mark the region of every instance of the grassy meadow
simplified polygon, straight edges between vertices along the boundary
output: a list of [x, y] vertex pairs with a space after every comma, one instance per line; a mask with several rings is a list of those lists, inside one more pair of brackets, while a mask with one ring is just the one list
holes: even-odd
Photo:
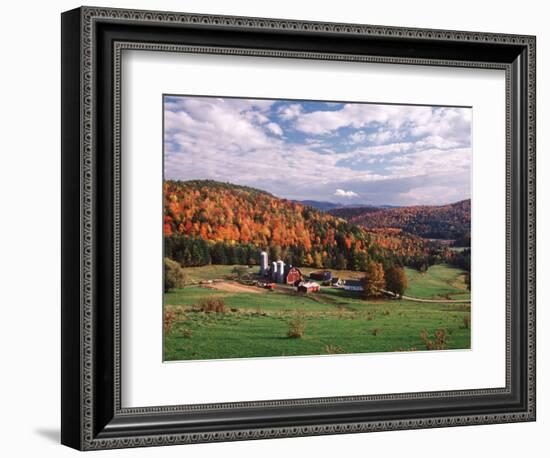
[[[232, 266], [215, 265], [186, 269], [186, 287], [165, 293], [164, 360], [226, 359], [230, 358], [405, 351], [436, 349], [470, 349], [470, 303], [426, 303], [394, 299], [364, 300], [359, 292], [346, 291], [339, 288], [323, 287], [319, 293], [302, 294], [282, 285], [271, 291], [237, 282]], [[417, 298], [441, 300], [458, 299], [469, 299], [469, 293], [464, 282], [464, 273], [459, 269], [446, 265], [434, 265], [425, 274], [406, 268], [409, 284], [405, 295]], [[359, 278], [361, 272], [333, 271], [333, 275], [345, 278]], [[207, 302], [218, 306], [217, 311], [204, 306]], [[302, 269], [305, 276], [313, 269]], [[252, 267], [250, 273], [257, 273], [257, 267]]]

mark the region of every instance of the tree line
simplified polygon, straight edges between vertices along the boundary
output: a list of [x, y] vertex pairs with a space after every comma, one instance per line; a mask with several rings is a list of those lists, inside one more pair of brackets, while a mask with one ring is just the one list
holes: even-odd
[[304, 246], [282, 247], [278, 245], [272, 245], [265, 247], [259, 247], [252, 244], [232, 244], [220, 242], [208, 242], [202, 239], [183, 235], [164, 237], [164, 256], [178, 262], [184, 267], [195, 267], [213, 264], [230, 265], [258, 265], [260, 251], [265, 250], [272, 261], [281, 259], [287, 264], [303, 267], [308, 267], [358, 271], [366, 271], [370, 261], [375, 261], [381, 264], [386, 270], [395, 265], [400, 266], [407, 265], [422, 271], [432, 265], [442, 261], [438, 255], [400, 256], [381, 250], [374, 244], [365, 251], [358, 251], [352, 247], [348, 249], [344, 247], [340, 252], [338, 246], [321, 252], [316, 250], [308, 251]]
[[[249, 255], [250, 247], [269, 250], [273, 259], [282, 259], [295, 265], [356, 270], [364, 270], [367, 260], [389, 257], [405, 258], [425, 255], [427, 245], [421, 238], [408, 234], [389, 231], [372, 231], [295, 202], [278, 198], [268, 193], [250, 188], [212, 181], [194, 181], [182, 182], [166, 181], [164, 188], [164, 237], [176, 241], [168, 249], [174, 249], [184, 265], [204, 265], [210, 262], [217, 263], [213, 251], [222, 259], [222, 263], [232, 264], [232, 260], [248, 264], [253, 263], [256, 256], [251, 259]], [[206, 243], [198, 244], [195, 240], [201, 240]]]
[[282, 259], [285, 263], [297, 266], [343, 270], [366, 271], [370, 261], [381, 263], [385, 272], [392, 266], [411, 266], [421, 271], [438, 262], [447, 262], [454, 253], [419, 237], [397, 228], [366, 229], [355, 224], [292, 201], [278, 198], [261, 190], [225, 183], [198, 180], [184, 182], [166, 181], [164, 187], [164, 255], [186, 267], [193, 267], [214, 264], [237, 265], [253, 265], [258, 263], [260, 250], [267, 250], [270, 260]]

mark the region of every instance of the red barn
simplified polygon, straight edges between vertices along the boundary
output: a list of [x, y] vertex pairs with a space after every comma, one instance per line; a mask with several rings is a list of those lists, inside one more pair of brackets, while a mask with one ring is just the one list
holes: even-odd
[[291, 267], [287, 274], [286, 279], [286, 283], [290, 285], [295, 285], [297, 281], [302, 281], [303, 277], [300, 271], [297, 267]]

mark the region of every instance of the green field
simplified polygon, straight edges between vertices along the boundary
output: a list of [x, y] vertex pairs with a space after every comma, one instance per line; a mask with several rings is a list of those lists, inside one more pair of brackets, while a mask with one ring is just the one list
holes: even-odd
[[[269, 291], [252, 286], [248, 290], [234, 281], [233, 266], [207, 266], [186, 269], [187, 287], [165, 293], [165, 316], [169, 315], [169, 326], [165, 330], [164, 360], [219, 359], [228, 358], [377, 352], [436, 349], [470, 349], [470, 304], [426, 303], [392, 299], [364, 300], [359, 293], [326, 287], [319, 293], [306, 295], [295, 293], [290, 287]], [[409, 296], [428, 299], [458, 299], [469, 298], [462, 271], [446, 265], [435, 265], [423, 274], [408, 268], [409, 287], [405, 294]], [[225, 307], [223, 313], [201, 311], [198, 306], [205, 298], [222, 299]], [[298, 338], [288, 337], [292, 322], [304, 333]], [[334, 275], [349, 278], [361, 276], [358, 272], [333, 271]], [[205, 285], [198, 282], [219, 280], [219, 282]], [[233, 287], [245, 289], [232, 292]], [[305, 275], [312, 269], [302, 269]], [[250, 269], [251, 273], [258, 271], [255, 267]]]
[[427, 272], [423, 273], [411, 268], [405, 268], [409, 282], [409, 286], [404, 295], [420, 298], [439, 299], [470, 299], [470, 293], [467, 289], [465, 282], [465, 273], [459, 269], [450, 266], [445, 264], [435, 265], [430, 267]]

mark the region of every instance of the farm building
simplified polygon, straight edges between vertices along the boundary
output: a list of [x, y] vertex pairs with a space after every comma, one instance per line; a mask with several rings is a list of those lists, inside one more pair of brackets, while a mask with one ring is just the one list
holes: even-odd
[[260, 254], [260, 276], [271, 279], [273, 281], [279, 283], [285, 283], [294, 285], [298, 282], [303, 280], [303, 276], [299, 269], [290, 265], [286, 265], [283, 260], [272, 261], [270, 268], [269, 265], [268, 256], [267, 252], [263, 251]]
[[285, 279], [285, 264], [282, 260], [278, 260], [280, 261], [277, 261], [277, 277], [276, 279], [277, 283], [284, 283]]
[[262, 276], [267, 275], [268, 269], [268, 256], [267, 252], [263, 251], [260, 254], [260, 275]]
[[297, 288], [298, 292], [302, 292], [307, 293], [316, 292], [320, 291], [320, 286], [318, 283], [314, 282], [300, 282]]
[[364, 289], [360, 280], [345, 280], [344, 285], [343, 285], [345, 290], [350, 291], [363, 291]]
[[331, 281], [332, 277], [332, 272], [327, 270], [323, 270], [325, 271], [317, 271], [310, 273], [309, 277], [314, 280], [321, 281]]
[[289, 268], [287, 272], [286, 273], [286, 283], [290, 285], [293, 285], [303, 280], [303, 277], [299, 269], [296, 267], [289, 266]]

